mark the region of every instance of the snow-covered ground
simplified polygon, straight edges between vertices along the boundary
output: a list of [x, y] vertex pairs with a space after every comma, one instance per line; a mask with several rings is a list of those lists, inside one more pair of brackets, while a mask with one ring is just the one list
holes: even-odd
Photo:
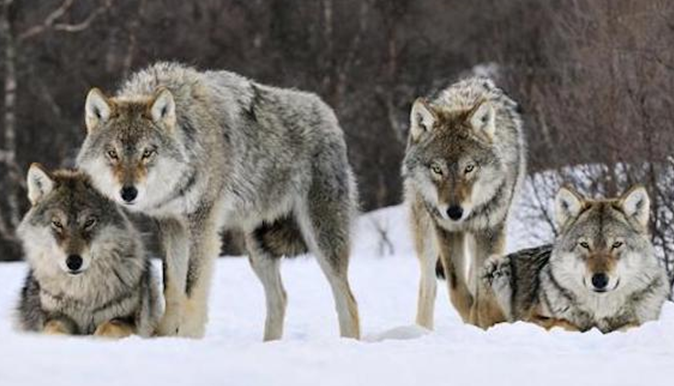
[[[0, 386], [47, 385], [54, 386], [105, 385], [199, 385], [487, 385], [669, 385], [674, 379], [674, 304], [667, 303], [661, 320], [628, 332], [603, 335], [596, 331], [583, 334], [560, 331], [547, 332], [526, 324], [500, 325], [486, 332], [461, 323], [449, 303], [444, 287], [440, 287], [437, 303], [436, 330], [429, 333], [412, 325], [415, 314], [418, 270], [407, 232], [404, 212], [400, 207], [381, 210], [360, 219], [350, 272], [351, 281], [360, 307], [364, 340], [360, 342], [338, 338], [337, 321], [328, 287], [316, 263], [310, 257], [284, 261], [283, 276], [290, 300], [283, 342], [261, 343], [264, 312], [263, 291], [245, 259], [222, 259], [218, 262], [210, 304], [211, 318], [206, 338], [198, 341], [173, 338], [145, 340], [134, 338], [113, 342], [79, 338], [58, 338], [20, 334], [11, 329], [10, 316], [26, 267], [19, 263], [0, 265]], [[387, 229], [394, 255], [382, 257], [379, 252], [391, 252], [379, 244], [375, 223]], [[527, 246], [526, 229], [514, 225], [509, 249]]]

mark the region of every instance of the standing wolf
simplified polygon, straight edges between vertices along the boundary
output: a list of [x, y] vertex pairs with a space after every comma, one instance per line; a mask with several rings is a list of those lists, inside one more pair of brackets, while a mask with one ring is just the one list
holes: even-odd
[[135, 333], [146, 337], [152, 335], [161, 315], [161, 300], [150, 262], [145, 253], [137, 232], [117, 205], [103, 196], [94, 189], [88, 177], [79, 172], [60, 170], [50, 173], [36, 163], [29, 168], [27, 184], [31, 206], [18, 228], [18, 234], [23, 243], [30, 269], [22, 292], [18, 311], [19, 327], [25, 330], [54, 334], [93, 335], [120, 338]]
[[[517, 111], [517, 104], [489, 79], [476, 77], [458, 82], [443, 91], [433, 100], [417, 99], [412, 106], [410, 135], [402, 170], [404, 181], [406, 202], [411, 210], [411, 223], [421, 271], [417, 317], [417, 323], [428, 328], [433, 328], [434, 301], [436, 294], [436, 263], [439, 255], [448, 283], [451, 300], [464, 321], [486, 327], [502, 319], [503, 315], [491, 313], [493, 299], [482, 295], [475, 267], [481, 267], [490, 255], [504, 251], [506, 223], [510, 208], [525, 174], [525, 147], [520, 116]], [[467, 280], [464, 250], [467, 242], [473, 267]]]
[[523, 320], [535, 323], [547, 328], [558, 326], [569, 329], [585, 331], [595, 327], [604, 332], [632, 327], [658, 318], [663, 304], [669, 293], [666, 271], [655, 255], [648, 231], [650, 203], [646, 189], [635, 186], [618, 199], [589, 200], [570, 189], [562, 188], [556, 199], [556, 219], [560, 232], [554, 244], [522, 251], [506, 256], [494, 256], [487, 261], [483, 278], [494, 291], [501, 307], [509, 321]]
[[262, 85], [226, 71], [199, 71], [176, 64], [161, 62], [133, 75], [114, 97], [107, 98], [97, 89], [91, 89], [86, 102], [86, 122], [88, 134], [78, 157], [79, 166], [92, 175], [95, 187], [130, 210], [146, 213], [159, 220], [167, 255], [164, 266], [166, 313], [159, 327], [160, 334], [203, 337], [207, 320], [207, 298], [214, 261], [219, 252], [219, 231], [225, 228], [237, 228], [244, 231], [252, 267], [264, 286], [267, 309], [264, 340], [278, 339], [282, 336], [286, 297], [279, 271], [279, 257], [310, 251], [316, 256], [333, 292], [342, 336], [359, 338], [359, 322], [357, 306], [346, 277], [350, 250], [350, 228], [356, 205], [356, 187], [348, 161], [343, 133], [332, 110], [317, 95]]

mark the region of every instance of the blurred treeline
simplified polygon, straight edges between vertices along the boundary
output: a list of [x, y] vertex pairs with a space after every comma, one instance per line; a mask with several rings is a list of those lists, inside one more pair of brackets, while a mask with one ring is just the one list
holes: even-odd
[[[587, 193], [613, 194], [637, 179], [649, 186], [656, 210], [672, 208], [672, 188], [656, 182], [672, 165], [671, 151], [674, 79], [674, 3], [670, 0], [259, 0], [1, 0], [0, 78], [3, 84], [0, 107], [0, 260], [18, 257], [14, 229], [26, 207], [24, 176], [28, 163], [38, 161], [51, 167], [70, 166], [83, 137], [83, 99], [93, 85], [111, 92], [130, 73], [156, 60], [177, 60], [203, 68], [229, 69], [268, 84], [314, 91], [333, 106], [346, 133], [350, 158], [358, 177], [363, 211], [401, 202], [400, 162], [405, 148], [409, 106], [415, 97], [430, 93], [473, 71], [489, 74], [521, 104], [526, 115], [530, 173], [557, 169], [560, 180], [573, 182], [573, 176], [563, 174], [562, 166], [591, 163], [609, 166]], [[616, 178], [613, 165], [646, 165], [646, 174]], [[653, 222], [657, 229], [671, 229], [672, 209]]]

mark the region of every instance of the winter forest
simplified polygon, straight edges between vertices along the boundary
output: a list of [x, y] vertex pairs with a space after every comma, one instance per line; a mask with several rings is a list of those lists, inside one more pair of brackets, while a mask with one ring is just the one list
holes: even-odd
[[[463, 385], [665, 385], [674, 378], [674, 305], [671, 291], [674, 281], [674, 0], [0, 0], [0, 385], [104, 385], [190, 384], [209, 385]], [[228, 70], [263, 84], [315, 93], [333, 109], [345, 136], [348, 159], [357, 180], [358, 203], [346, 192], [352, 185], [344, 168], [323, 179], [311, 168], [310, 180], [339, 184], [304, 200], [305, 212], [280, 201], [278, 218], [263, 218], [261, 204], [249, 211], [258, 223], [252, 232], [214, 230], [203, 210], [167, 219], [122, 207], [97, 192], [111, 224], [102, 237], [93, 231], [102, 218], [76, 212], [83, 237], [74, 241], [83, 252], [67, 251], [61, 211], [39, 225], [22, 223], [53, 190], [58, 178], [46, 169], [84, 167], [80, 157], [94, 125], [106, 125], [113, 107], [145, 101], [140, 95], [113, 106], [112, 97], [127, 77], [158, 61], [178, 62], [202, 70]], [[502, 212], [481, 206], [487, 230], [458, 231], [472, 208], [439, 201], [440, 186], [433, 204], [424, 196], [455, 168], [465, 177], [481, 165], [459, 161], [422, 165], [426, 186], [409, 176], [424, 202], [404, 201], [403, 160], [444, 117], [426, 103], [454, 83], [472, 76], [490, 77], [519, 107], [497, 110], [485, 99], [464, 113], [472, 137], [494, 141], [494, 114], [521, 114], [526, 145], [510, 152], [526, 155], [526, 173], [514, 201], [501, 200]], [[174, 96], [163, 88], [150, 98], [142, 117], [158, 127], [176, 127]], [[191, 169], [173, 186], [185, 208], [198, 200], [189, 195], [201, 171]], [[90, 162], [93, 171], [104, 159], [112, 176], [122, 155], [106, 144]], [[603, 203], [592, 198], [618, 197], [605, 206], [615, 217], [580, 221]], [[348, 206], [321, 207], [324, 219], [309, 211], [341, 194], [348, 197]], [[140, 191], [123, 183], [119, 204], [137, 204]], [[532, 270], [532, 281], [515, 276], [529, 273], [520, 260], [549, 258]], [[288, 246], [297, 259], [270, 259], [272, 248]], [[602, 246], [572, 233], [586, 223]], [[506, 261], [492, 257], [554, 242], [553, 247], [528, 250]], [[320, 225], [338, 223], [333, 237], [321, 238]], [[141, 148], [142, 165], [149, 165], [157, 150]], [[94, 338], [41, 336], [27, 331], [56, 335], [95, 335]], [[553, 269], [565, 270], [562, 285], [553, 276]], [[34, 239], [35, 249], [27, 252], [26, 238]], [[563, 255], [568, 237], [574, 252]], [[245, 258], [198, 259], [219, 256], [249, 256]], [[489, 225], [501, 212], [506, 221]], [[474, 266], [478, 255], [489, 264]]]

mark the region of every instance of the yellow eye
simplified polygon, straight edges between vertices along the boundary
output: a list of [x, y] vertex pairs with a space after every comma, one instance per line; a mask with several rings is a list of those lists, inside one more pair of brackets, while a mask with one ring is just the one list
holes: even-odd
[[442, 175], [442, 169], [439, 165], [435, 164], [434, 163], [431, 167], [432, 172], [438, 175]]
[[620, 248], [623, 244], [623, 242], [619, 241], [617, 241], [613, 243], [612, 248], [615, 249], [616, 249]]
[[589, 250], [590, 248], [589, 244], [586, 242], [580, 242], [579, 245], [583, 248]]
[[155, 150], [151, 149], [145, 149], [142, 155], [143, 160], [144, 159], [148, 159], [155, 154]]
[[467, 165], [465, 168], [464, 173], [467, 174], [472, 172], [475, 168], [475, 166], [471, 164], [472, 165]]
[[113, 160], [117, 160], [118, 158], [117, 152], [114, 150], [108, 150], [107, 153], [108, 157]]
[[96, 218], [90, 218], [84, 223], [84, 227], [85, 229], [89, 229], [93, 227], [96, 223]]
[[61, 222], [57, 220], [52, 220], [51, 224], [53, 228], [59, 230], [63, 229], [63, 226]]

